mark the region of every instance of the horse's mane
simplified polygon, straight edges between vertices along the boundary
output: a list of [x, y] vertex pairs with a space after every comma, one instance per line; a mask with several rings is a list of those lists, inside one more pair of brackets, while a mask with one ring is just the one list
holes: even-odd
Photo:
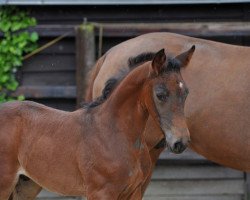
[[[135, 68], [148, 61], [154, 60], [153, 59], [156, 53], [152, 52], [145, 52], [140, 54], [135, 57], [130, 57], [128, 60], [128, 64], [129, 70], [121, 70], [119, 74], [112, 78], [108, 79], [103, 90], [102, 91], [102, 95], [98, 97], [93, 101], [89, 103], [84, 103], [83, 106], [85, 108], [92, 108], [97, 106], [101, 104], [107, 99], [118, 84], [127, 74]], [[168, 58], [168, 65], [165, 71], [164, 72], [166, 73], [170, 71], [178, 71], [180, 70], [180, 66], [179, 61], [173, 58]]]
[[[142, 64], [148, 61], [152, 61], [156, 53], [152, 52], [145, 52], [140, 54], [135, 57], [130, 57], [128, 60], [128, 66], [130, 69], [130, 71]], [[168, 57], [168, 64], [163, 73], [166, 73], [172, 71], [180, 71], [180, 64], [178, 60], [174, 58], [170, 57]]]

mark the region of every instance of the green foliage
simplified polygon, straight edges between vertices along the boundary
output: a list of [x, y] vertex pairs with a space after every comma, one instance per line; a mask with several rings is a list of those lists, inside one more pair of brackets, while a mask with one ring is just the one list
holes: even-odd
[[[0, 9], [0, 32], [1, 36], [0, 41], [0, 102], [3, 102], [15, 99], [10, 96], [11, 92], [15, 91], [19, 85], [15, 77], [15, 75], [18, 69], [22, 64], [23, 60], [22, 59], [24, 54], [26, 54], [34, 50], [37, 46], [38, 34], [35, 32], [29, 33], [26, 29], [32, 26], [36, 26], [36, 19], [29, 16], [28, 12], [20, 9], [16, 7], [6, 7], [2, 6]], [[20, 96], [16, 98], [19, 100], [23, 100], [25, 96]]]

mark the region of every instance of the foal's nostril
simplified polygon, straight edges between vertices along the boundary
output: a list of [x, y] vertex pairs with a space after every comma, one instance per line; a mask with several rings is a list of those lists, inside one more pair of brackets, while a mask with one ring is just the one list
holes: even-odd
[[181, 153], [186, 149], [186, 145], [184, 145], [181, 141], [177, 141], [179, 142], [174, 143], [173, 148], [173, 152], [176, 153]]

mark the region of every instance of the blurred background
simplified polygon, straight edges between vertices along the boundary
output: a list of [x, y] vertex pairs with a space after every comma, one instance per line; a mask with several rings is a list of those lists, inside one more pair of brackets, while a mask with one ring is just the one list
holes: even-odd
[[[250, 46], [250, 2], [241, 0], [132, 0], [13, 0], [0, 0], [1, 7], [0, 30], [0, 35], [2, 42], [0, 49], [0, 68], [4, 58], [11, 52], [21, 59], [13, 61], [15, 67], [8, 70], [14, 75], [15, 81], [10, 74], [11, 83], [4, 79], [4, 73], [1, 77], [3, 88], [14, 92], [7, 92], [7, 96], [2, 96], [2, 100], [10, 98], [16, 98], [33, 100], [52, 107], [70, 111], [74, 110], [83, 98], [87, 76], [87, 71], [93, 66], [96, 59], [114, 45], [133, 37], [149, 32], [166, 31], [233, 44]], [[174, 155], [166, 151], [161, 156], [144, 199], [150, 200], [246, 200], [249, 192], [250, 175], [245, 173], [220, 166], [188, 150], [180, 155]], [[3, 40], [9, 37], [9, 31], [20, 33], [24, 28], [28, 35], [23, 34], [16, 43], [20, 40], [25, 41], [25, 45], [19, 47], [24, 50], [17, 53], [17, 48], [3, 49]], [[76, 199], [72, 197], [61, 197], [43, 190], [38, 199], [42, 200], [63, 199]], [[92, 26], [91, 35], [83, 38], [78, 28], [83, 24]], [[18, 16], [21, 12], [28, 16], [28, 20], [23, 16]], [[88, 56], [80, 56], [85, 54], [84, 48], [88, 51]], [[19, 21], [23, 23], [23, 27], [17, 25]], [[40, 47], [39, 51], [29, 54]], [[8, 21], [12, 21], [13, 29]], [[30, 44], [26, 46], [28, 40]], [[7, 59], [6, 63], [11, 62]]]

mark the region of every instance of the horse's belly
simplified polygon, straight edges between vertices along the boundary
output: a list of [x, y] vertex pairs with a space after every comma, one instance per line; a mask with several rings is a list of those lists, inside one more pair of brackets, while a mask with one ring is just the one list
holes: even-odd
[[191, 102], [196, 102], [194, 109], [189, 109], [187, 104], [188, 124], [191, 136], [191, 146], [195, 151], [209, 159], [220, 164], [244, 171], [250, 171], [250, 104], [248, 95], [244, 92], [229, 91], [231, 90], [225, 88], [221, 93], [213, 95], [213, 91], [207, 91], [210, 95], [205, 102], [204, 98], [202, 102], [197, 99], [201, 97], [194, 97]]

